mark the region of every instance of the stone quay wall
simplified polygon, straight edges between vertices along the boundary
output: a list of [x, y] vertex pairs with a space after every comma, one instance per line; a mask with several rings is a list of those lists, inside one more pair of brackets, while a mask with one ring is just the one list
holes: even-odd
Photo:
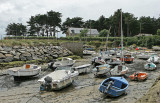
[[7, 46], [0, 46], [0, 63], [8, 62], [17, 61], [23, 61], [34, 60], [48, 58], [46, 57], [51, 58], [56, 59], [56, 58], [65, 56], [72, 55], [72, 52], [71, 52], [67, 49], [63, 47], [59, 46], [55, 46], [49, 45], [51, 46], [30, 46], [32, 47], [26, 46], [15, 46], [11, 47]]

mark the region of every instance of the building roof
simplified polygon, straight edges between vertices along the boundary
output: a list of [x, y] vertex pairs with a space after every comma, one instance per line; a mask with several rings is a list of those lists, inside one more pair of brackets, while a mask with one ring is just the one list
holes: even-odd
[[[68, 28], [69, 32], [75, 34], [80, 34], [81, 30], [86, 29], [84, 28], [76, 28], [70, 27], [72, 28]], [[88, 28], [88, 33], [86, 34], [94, 34], [98, 34], [100, 33], [96, 30], [98, 29], [89, 29]], [[91, 30], [91, 33], [90, 32], [90, 30]]]

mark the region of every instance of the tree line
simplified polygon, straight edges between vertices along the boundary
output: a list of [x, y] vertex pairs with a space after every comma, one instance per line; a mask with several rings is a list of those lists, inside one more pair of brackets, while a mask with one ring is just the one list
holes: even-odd
[[[111, 36], [120, 36], [120, 19], [121, 11], [119, 8], [118, 10], [114, 12], [114, 14], [107, 18], [103, 15], [101, 16], [96, 20], [91, 20], [84, 21], [82, 17], [74, 17], [72, 18], [68, 17], [62, 24], [62, 13], [56, 12], [51, 10], [45, 14], [38, 14], [34, 16], [31, 16], [27, 22], [27, 26], [20, 23], [11, 23], [7, 25], [6, 31], [7, 35], [22, 36], [28, 34], [31, 36], [54, 36], [55, 38], [56, 32], [57, 34], [60, 30], [64, 33], [66, 32], [69, 27], [83, 28], [90, 29], [88, 28], [97, 29], [100, 33], [101, 34], [98, 36], [105, 37], [109, 32]], [[123, 26], [123, 30], [124, 36], [128, 37], [137, 35], [137, 34], [141, 33], [154, 34], [152, 35], [157, 34], [157, 31], [160, 31], [160, 17], [158, 18], [152, 18], [148, 16], [148, 17], [143, 16], [138, 19], [138, 17], [135, 17], [134, 14], [129, 13], [127, 12], [123, 12], [122, 15], [123, 15], [122, 20]]]

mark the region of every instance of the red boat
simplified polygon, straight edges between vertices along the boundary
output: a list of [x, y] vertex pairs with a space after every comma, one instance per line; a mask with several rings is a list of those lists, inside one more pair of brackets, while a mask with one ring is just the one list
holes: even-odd
[[134, 73], [128, 77], [132, 80], [135, 80], [142, 81], [146, 79], [147, 79], [147, 73], [143, 72], [136, 72]]
[[134, 57], [132, 55], [128, 54], [123, 56], [125, 57], [123, 59], [121, 58], [119, 59], [123, 62], [128, 63], [133, 63]]

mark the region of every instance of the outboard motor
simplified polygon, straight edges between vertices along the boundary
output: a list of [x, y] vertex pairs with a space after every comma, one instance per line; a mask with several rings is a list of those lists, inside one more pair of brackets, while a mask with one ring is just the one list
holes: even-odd
[[45, 83], [40, 86], [40, 90], [43, 91], [45, 90], [50, 91], [52, 86], [51, 87], [52, 79], [52, 78], [48, 76], [44, 78], [45, 82]]
[[48, 62], [48, 68], [53, 70], [57, 69], [53, 67], [54, 62], [50, 62], [49, 64]]

